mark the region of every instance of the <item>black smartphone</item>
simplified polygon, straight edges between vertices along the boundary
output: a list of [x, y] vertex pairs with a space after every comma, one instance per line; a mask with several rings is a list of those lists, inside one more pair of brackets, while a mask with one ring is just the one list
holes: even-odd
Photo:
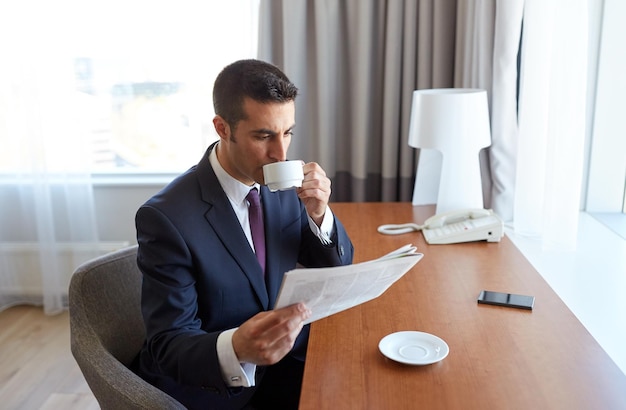
[[478, 297], [478, 304], [487, 304], [511, 307], [523, 309], [532, 310], [534, 305], [535, 297], [531, 296], [507, 293], [496, 292], [492, 291], [483, 290]]

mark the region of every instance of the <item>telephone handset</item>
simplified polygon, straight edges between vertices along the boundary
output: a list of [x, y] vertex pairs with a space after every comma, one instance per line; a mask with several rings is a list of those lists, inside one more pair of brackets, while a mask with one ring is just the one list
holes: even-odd
[[465, 209], [467, 210], [452, 211], [436, 215], [427, 219], [422, 226], [414, 223], [380, 225], [377, 231], [383, 234], [394, 235], [407, 233], [422, 230], [426, 241], [430, 244], [446, 244], [485, 240], [492, 242], [499, 242], [503, 235], [503, 222], [492, 210], [482, 209]]

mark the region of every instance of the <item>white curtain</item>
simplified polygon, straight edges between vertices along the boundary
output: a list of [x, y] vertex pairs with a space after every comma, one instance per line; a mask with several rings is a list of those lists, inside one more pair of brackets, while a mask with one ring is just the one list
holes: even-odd
[[[99, 239], [90, 171], [120, 175], [120, 179], [134, 172], [177, 173], [196, 162], [210, 141], [216, 137], [209, 126], [212, 118], [211, 91], [214, 78], [224, 66], [240, 58], [255, 56], [259, 0], [200, 1], [184, 0], [170, 4], [148, 0], [92, 2], [80, 0], [22, 0], [0, 2], [0, 309], [19, 303], [43, 304], [47, 313], [58, 312], [66, 306], [69, 279], [77, 265], [95, 256], [125, 246], [129, 238], [116, 236], [123, 228], [103, 226], [115, 212], [108, 212], [100, 221], [104, 242]], [[181, 86], [176, 94], [161, 90], [158, 84]], [[127, 214], [114, 224], [128, 224]]]
[[475, 1], [460, 1], [458, 5], [457, 42], [455, 65], [455, 87], [481, 88], [487, 90], [490, 98], [491, 126], [492, 143], [488, 149], [481, 153], [481, 168], [483, 175], [483, 194], [485, 206], [492, 208], [504, 221], [511, 221], [513, 217], [513, 208], [515, 193], [515, 180], [518, 133], [517, 104], [518, 52], [522, 27], [524, 0], [477, 0]]
[[526, 0], [524, 8], [524, 24], [521, 54], [521, 60], [518, 156], [515, 191], [514, 224], [517, 233], [541, 238], [544, 249], [572, 249], [576, 242], [583, 172], [586, 107], [587, 71], [588, 6], [586, 0]]
[[67, 47], [79, 33], [57, 25], [54, 16], [65, 11], [59, 9], [54, 2], [27, 2], [2, 3], [0, 10], [0, 116], [0, 310], [16, 304], [25, 303], [43, 305], [46, 313], [58, 313], [67, 306], [67, 293], [70, 276], [77, 265], [94, 256], [98, 240], [90, 175], [88, 165], [91, 161], [90, 142], [85, 124], [89, 124], [89, 96], [76, 92], [73, 62]]
[[[583, 0], [568, 1], [518, 0], [459, 1], [455, 86], [483, 88], [490, 92], [492, 144], [488, 151], [489, 164], [483, 186], [492, 188], [485, 191], [485, 201], [506, 221], [512, 223], [516, 233], [540, 239], [544, 248], [570, 249], [575, 245], [582, 184], [583, 154], [585, 131], [587, 76], [587, 2]], [[518, 51], [521, 63], [518, 71]]]

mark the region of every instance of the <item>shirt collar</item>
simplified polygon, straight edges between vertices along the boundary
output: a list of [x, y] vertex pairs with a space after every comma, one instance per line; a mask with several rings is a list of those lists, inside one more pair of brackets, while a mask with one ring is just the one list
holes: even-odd
[[224, 170], [219, 161], [216, 153], [219, 142], [214, 146], [209, 155], [209, 160], [219, 182], [230, 201], [234, 203], [239, 204], [245, 201], [247, 195], [252, 188], [257, 188], [260, 195], [260, 185], [256, 182], [251, 187], [241, 182], [234, 178]]

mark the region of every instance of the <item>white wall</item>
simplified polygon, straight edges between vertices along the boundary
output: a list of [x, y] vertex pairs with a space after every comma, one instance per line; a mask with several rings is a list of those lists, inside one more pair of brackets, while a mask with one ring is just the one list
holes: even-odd
[[127, 241], [132, 244], [136, 243], [135, 227], [134, 222], [135, 214], [138, 208], [148, 199], [162, 188], [166, 183], [161, 184], [135, 184], [131, 185], [113, 184], [108, 184], [96, 185], [94, 188], [94, 194], [100, 239], [103, 241]]
[[[104, 242], [123, 242], [136, 243], [134, 221], [135, 214], [140, 205], [166, 185], [166, 181], [159, 183], [135, 183], [131, 184], [111, 183], [95, 183], [94, 190], [95, 210], [97, 217], [97, 223], [100, 240]], [[3, 236], [8, 243], [22, 244], [36, 241], [37, 235], [37, 227], [35, 222], [28, 212], [21, 212], [20, 190], [13, 184], [0, 184], [0, 191], [3, 201], [0, 205], [2, 212], [0, 212], [0, 225], [6, 229]], [[60, 238], [66, 238], [70, 233], [63, 231], [56, 232]], [[51, 200], [55, 201], [58, 197], [52, 191]], [[59, 207], [61, 214], [65, 208], [60, 202]], [[59, 201], [65, 201], [61, 194]]]

